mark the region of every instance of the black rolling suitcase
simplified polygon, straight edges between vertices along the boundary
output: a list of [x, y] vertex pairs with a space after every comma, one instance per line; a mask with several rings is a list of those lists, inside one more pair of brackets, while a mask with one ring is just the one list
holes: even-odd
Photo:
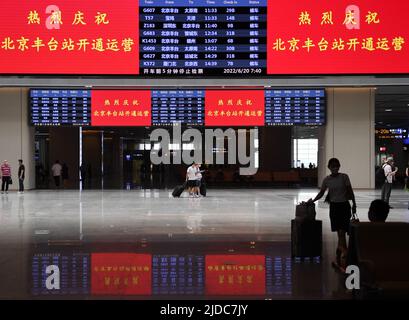
[[172, 196], [175, 197], [180, 197], [181, 195], [184, 191], [186, 187], [186, 182], [185, 184], [176, 186], [172, 193]]
[[297, 257], [322, 257], [322, 221], [318, 220], [306, 220], [293, 219], [291, 222], [291, 252], [292, 258]]

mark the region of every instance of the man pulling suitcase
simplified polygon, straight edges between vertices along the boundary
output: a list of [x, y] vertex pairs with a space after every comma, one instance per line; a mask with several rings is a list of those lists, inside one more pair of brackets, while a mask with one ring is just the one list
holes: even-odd
[[175, 197], [180, 197], [181, 195], [184, 191], [186, 189], [187, 183], [185, 182], [184, 184], [176, 186], [172, 193], [172, 196]]

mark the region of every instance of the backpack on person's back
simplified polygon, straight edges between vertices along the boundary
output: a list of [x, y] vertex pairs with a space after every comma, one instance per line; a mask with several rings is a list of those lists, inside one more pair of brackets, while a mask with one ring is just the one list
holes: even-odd
[[375, 174], [375, 177], [376, 183], [380, 183], [379, 184], [384, 182], [386, 178], [385, 177], [385, 173], [384, 169], [386, 165], [387, 164], [383, 164], [382, 166], [378, 168]]

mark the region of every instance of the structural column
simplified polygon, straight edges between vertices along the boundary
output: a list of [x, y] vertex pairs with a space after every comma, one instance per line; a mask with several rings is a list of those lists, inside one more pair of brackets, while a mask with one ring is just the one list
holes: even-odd
[[330, 158], [334, 157], [339, 159], [341, 163], [341, 167], [340, 171], [348, 174], [354, 188], [371, 189], [375, 188], [375, 89], [371, 88], [331, 88], [326, 90], [327, 96], [327, 115], [326, 126], [321, 129], [319, 140], [319, 161], [318, 182], [320, 186], [324, 177], [330, 173], [327, 167], [327, 163]]
[[0, 88], [0, 161], [8, 160], [11, 166], [13, 183], [10, 187], [11, 190], [18, 189], [18, 159], [22, 159], [26, 169], [25, 180], [25, 189], [31, 189], [35, 187], [35, 168], [34, 149], [35, 151], [34, 136], [35, 132], [34, 127], [29, 125], [28, 89], [24, 88]]

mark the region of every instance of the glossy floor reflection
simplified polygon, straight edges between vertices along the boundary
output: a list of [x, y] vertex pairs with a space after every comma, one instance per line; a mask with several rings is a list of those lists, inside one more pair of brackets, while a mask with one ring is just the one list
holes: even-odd
[[297, 258], [291, 259], [289, 242], [242, 242], [231, 239], [231, 241], [184, 242], [94, 243], [39, 243], [13, 249], [2, 246], [2, 257], [8, 255], [9, 262], [2, 262], [0, 298], [7, 299], [230, 299], [350, 299], [351, 295], [346, 292], [342, 285], [343, 277], [328, 268], [328, 263], [319, 257], [301, 259]]
[[[335, 235], [329, 231], [328, 206], [321, 202], [317, 208], [317, 219], [323, 220], [323, 256], [304, 260], [291, 258], [290, 241], [290, 222], [294, 215], [296, 203], [314, 196], [317, 190], [209, 190], [209, 197], [197, 199], [173, 199], [168, 191], [143, 190], [135, 191], [34, 191], [19, 195], [12, 193], [0, 197], [0, 299], [72, 298], [91, 299], [109, 298], [156, 299], [178, 298], [189, 299], [220, 298], [293, 299], [348, 299], [352, 296], [345, 290], [343, 277], [335, 272], [331, 265], [335, 250]], [[407, 206], [408, 194], [393, 189], [391, 205], [396, 209], [391, 210], [389, 221], [409, 221]], [[378, 196], [379, 191], [357, 191], [358, 214], [362, 221], [367, 220], [367, 209], [371, 201]], [[46, 289], [47, 280], [56, 270], [60, 272], [61, 278], [59, 289]], [[49, 285], [56, 285], [51, 278]]]

